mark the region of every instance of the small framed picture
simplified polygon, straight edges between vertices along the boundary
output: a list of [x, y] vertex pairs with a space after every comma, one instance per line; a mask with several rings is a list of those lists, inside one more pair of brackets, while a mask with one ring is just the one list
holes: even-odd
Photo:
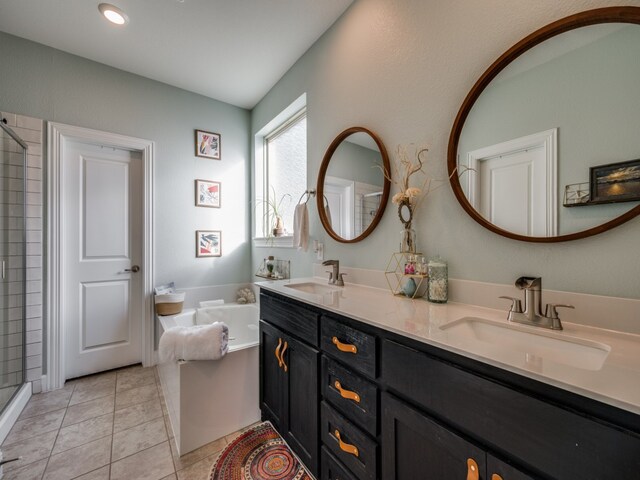
[[614, 203], [640, 200], [640, 159], [622, 162], [598, 166], [590, 168], [590, 201], [602, 203]]
[[220, 160], [221, 158], [221, 134], [199, 130], [195, 130], [195, 142], [196, 156], [206, 158]]
[[201, 207], [220, 208], [221, 204], [221, 183], [218, 182], [200, 179], [195, 179], [195, 205]]
[[196, 232], [196, 257], [221, 257], [221, 231], [210, 231], [200, 230]]

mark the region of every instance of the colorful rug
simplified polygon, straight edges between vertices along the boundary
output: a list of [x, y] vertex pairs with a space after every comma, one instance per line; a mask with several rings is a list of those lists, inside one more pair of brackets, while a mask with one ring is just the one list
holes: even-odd
[[214, 480], [312, 480], [313, 478], [295, 456], [284, 441], [269, 422], [265, 422], [244, 432], [224, 449], [213, 466], [209, 479]]

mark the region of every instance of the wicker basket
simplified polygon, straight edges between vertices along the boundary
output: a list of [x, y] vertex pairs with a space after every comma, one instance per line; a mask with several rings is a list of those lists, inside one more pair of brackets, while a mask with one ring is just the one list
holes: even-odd
[[178, 314], [182, 312], [185, 294], [183, 293], [175, 293], [171, 294], [166, 294], [156, 295], [155, 298], [156, 313], [162, 316]]

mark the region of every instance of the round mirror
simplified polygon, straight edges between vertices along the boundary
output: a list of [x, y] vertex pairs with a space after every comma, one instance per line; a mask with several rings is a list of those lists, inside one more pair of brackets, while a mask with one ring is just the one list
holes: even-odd
[[398, 209], [398, 214], [401, 221], [405, 226], [406, 229], [410, 228], [413, 218], [413, 212], [409, 205], [406, 199], [399, 204]]
[[385, 210], [390, 190], [390, 182], [384, 172], [391, 172], [388, 155], [383, 143], [377, 135], [363, 127], [352, 127], [339, 134], [327, 149], [320, 168], [317, 185], [317, 204], [321, 222], [328, 234], [337, 241], [345, 243], [354, 243], [366, 238], [377, 226]]
[[608, 230], [640, 214], [640, 142], [637, 128], [640, 115], [640, 7], [614, 7], [589, 11], [560, 20], [541, 29], [521, 41], [500, 57], [478, 80], [466, 98], [455, 121], [449, 141], [448, 164], [452, 187], [461, 205], [478, 223], [499, 234], [513, 239], [537, 242], [555, 242], [587, 237]]

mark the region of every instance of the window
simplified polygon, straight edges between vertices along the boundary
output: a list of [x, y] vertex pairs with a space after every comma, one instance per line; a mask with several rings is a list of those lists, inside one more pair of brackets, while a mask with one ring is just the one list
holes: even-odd
[[276, 220], [275, 213], [282, 218], [285, 230], [285, 236], [291, 236], [293, 232], [294, 209], [298, 201], [307, 188], [307, 135], [306, 108], [299, 108], [291, 115], [291, 106], [260, 132], [256, 137], [255, 197], [256, 201], [255, 216], [255, 236], [259, 238], [272, 237]]

